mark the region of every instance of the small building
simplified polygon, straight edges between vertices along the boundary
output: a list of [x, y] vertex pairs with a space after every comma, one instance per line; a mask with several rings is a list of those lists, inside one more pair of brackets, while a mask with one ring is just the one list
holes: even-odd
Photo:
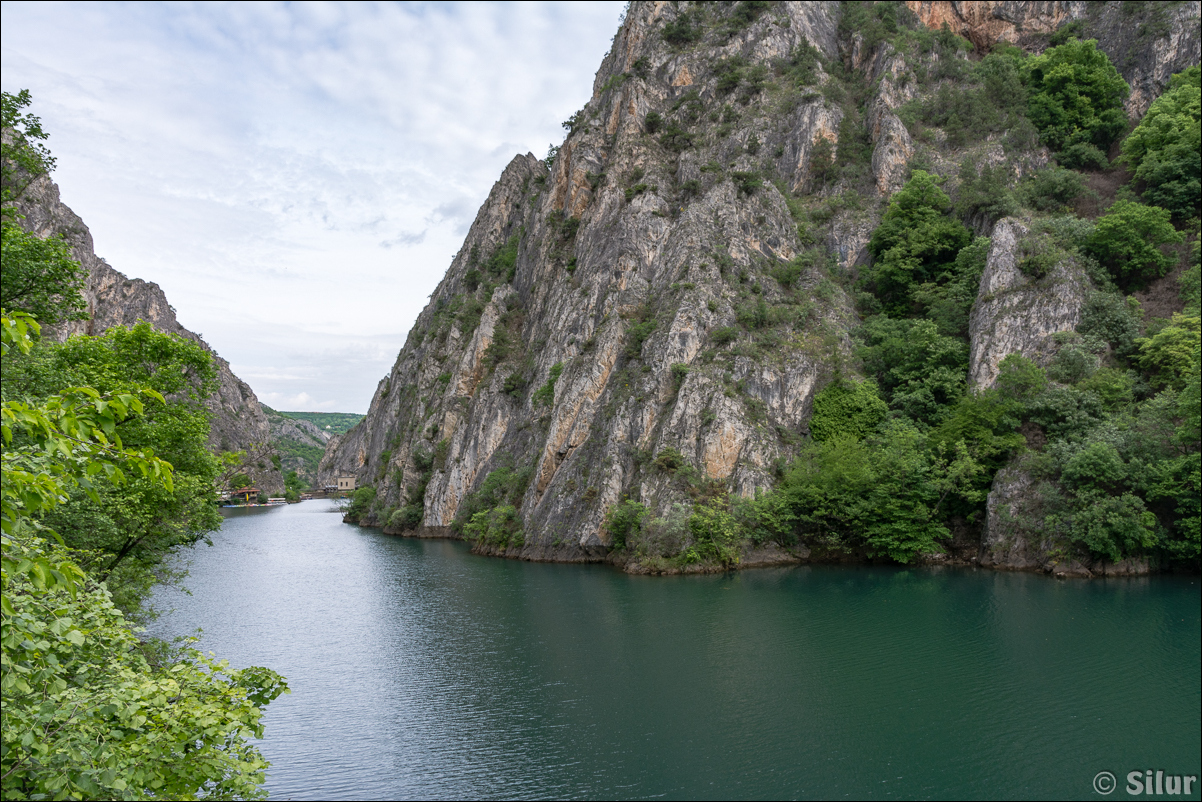
[[339, 477], [336, 479], [337, 485], [337, 490], [340, 492], [354, 491], [356, 488], [356, 478], [352, 476], [350, 477]]
[[249, 488], [241, 488], [230, 492], [229, 496], [229, 500], [247, 503], [259, 496], [260, 489], [251, 487]]

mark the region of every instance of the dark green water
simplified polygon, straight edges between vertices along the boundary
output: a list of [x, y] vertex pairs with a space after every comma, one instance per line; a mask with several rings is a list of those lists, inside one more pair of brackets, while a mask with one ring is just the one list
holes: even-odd
[[[595, 798], [1128, 798], [1126, 774], [1137, 769], [1200, 775], [1202, 700], [1200, 594], [1197, 576], [1064, 582], [1038, 576], [965, 570], [822, 567], [758, 570], [720, 576], [659, 578], [629, 576], [608, 567], [534, 564], [472, 556], [460, 542], [403, 540], [345, 524], [321, 500], [229, 518], [211, 546], [189, 551], [191, 597], [164, 591], [157, 603], [176, 610], [159, 621], [157, 634], [183, 634], [203, 626], [202, 646], [237, 665], [264, 664], [285, 674], [294, 692], [269, 706], [262, 750], [273, 763], [268, 786], [273, 797], [315, 799], [584, 797]], [[1093, 777], [1105, 769], [1119, 777], [1117, 790], [1105, 797], [1093, 791]]]

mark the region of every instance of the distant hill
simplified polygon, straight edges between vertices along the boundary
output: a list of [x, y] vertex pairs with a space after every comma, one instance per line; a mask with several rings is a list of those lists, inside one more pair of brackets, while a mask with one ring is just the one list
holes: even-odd
[[333, 434], [342, 434], [350, 429], [366, 416], [361, 414], [332, 412], [298, 412], [280, 411], [279, 414], [298, 420], [304, 420], [314, 423], [318, 428]]

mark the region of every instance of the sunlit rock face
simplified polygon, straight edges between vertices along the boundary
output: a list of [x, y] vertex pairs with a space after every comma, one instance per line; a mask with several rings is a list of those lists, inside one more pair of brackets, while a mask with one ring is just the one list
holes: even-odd
[[29, 182], [15, 203], [22, 227], [40, 237], [62, 235], [70, 246], [72, 257], [80, 262], [87, 275], [83, 292], [89, 316], [87, 320], [70, 322], [44, 331], [45, 335], [61, 341], [74, 334], [97, 335], [117, 326], [131, 326], [142, 320], [150, 323], [156, 330], [180, 336], [198, 343], [211, 353], [217, 372], [218, 389], [207, 404], [211, 413], [210, 445], [217, 451], [246, 451], [248, 459], [243, 471], [257, 488], [273, 494], [284, 490], [283, 478], [272, 462], [271, 432], [268, 420], [253, 390], [232, 372], [228, 362], [213, 351], [202, 338], [178, 324], [176, 313], [157, 284], [127, 277], [95, 254], [92, 236], [86, 225], [61, 199], [58, 186], [46, 175]]
[[[770, 486], [807, 434], [813, 398], [837, 370], [855, 370], [849, 333], [860, 321], [850, 297], [858, 271], [870, 261], [866, 246], [891, 195], [904, 184], [919, 146], [898, 112], [922, 91], [917, 75], [934, 70], [933, 54], [900, 54], [887, 42], [868, 45], [858, 32], [840, 28], [840, 3], [777, 3], [746, 25], [736, 24], [736, 5], [635, 2], [594, 80], [593, 94], [552, 159], [519, 154], [504, 170], [359, 426], [332, 441], [319, 470], [322, 482], [344, 474], [377, 488], [377, 503], [361, 522], [382, 527], [419, 497], [425, 534], [443, 534], [492, 471], [505, 467], [530, 475], [516, 506], [525, 538], [508, 556], [569, 561], [605, 559], [612, 540], [603, 523], [608, 509], [627, 498], [639, 500], [659, 515], [703, 485], [707, 492], [749, 495]], [[1046, 340], [1078, 322], [1085, 286], [1077, 266], [1067, 262], [1037, 287], [1018, 272], [1014, 256], [1027, 230], [1019, 220], [999, 224], [993, 249], [972, 324], [972, 385], [987, 388], [1008, 352], [1038, 354]], [[1086, 16], [1100, 26], [1118, 10], [1089, 15], [1081, 3], [909, 3], [923, 22], [938, 29], [945, 21], [981, 49], [1000, 38], [1034, 50], [1028, 36]], [[1017, 178], [1048, 163], [1047, 150], [1007, 151], [992, 137], [951, 155], [927, 148], [952, 191], [959, 161], [1011, 165]], [[860, 94], [850, 99], [830, 91], [827, 69], [837, 69]], [[1160, 43], [1190, 39], [1175, 10]], [[821, 254], [786, 281], [778, 269], [810, 252]], [[810, 48], [817, 55], [804, 79], [788, 63]], [[833, 177], [826, 165], [853, 159], [860, 172]], [[1168, 81], [1158, 61], [1146, 84], [1154, 95]], [[696, 478], [688, 489], [671, 467], [680, 458]], [[697, 20], [698, 36], [668, 37]]]

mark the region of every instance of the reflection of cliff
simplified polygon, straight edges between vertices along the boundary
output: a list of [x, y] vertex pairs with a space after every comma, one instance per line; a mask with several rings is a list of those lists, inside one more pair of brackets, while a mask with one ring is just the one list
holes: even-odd
[[128, 278], [95, 255], [91, 234], [84, 222], [61, 201], [57, 185], [46, 175], [31, 182], [17, 201], [18, 212], [24, 216], [21, 225], [38, 236], [63, 235], [71, 247], [72, 254], [88, 273], [84, 293], [90, 318], [47, 331], [47, 335], [63, 339], [73, 334], [99, 334], [111, 328], [146, 321], [156, 329], [195, 341], [211, 352], [217, 370], [218, 390], [208, 403], [212, 415], [210, 441], [211, 447], [224, 451], [243, 450], [254, 457], [243, 469], [258, 487], [272, 493], [283, 490], [282, 477], [271, 461], [269, 424], [256, 396], [249, 386], [233, 374], [227, 361], [215, 353], [200, 337], [179, 324], [174, 310], [157, 284]]

